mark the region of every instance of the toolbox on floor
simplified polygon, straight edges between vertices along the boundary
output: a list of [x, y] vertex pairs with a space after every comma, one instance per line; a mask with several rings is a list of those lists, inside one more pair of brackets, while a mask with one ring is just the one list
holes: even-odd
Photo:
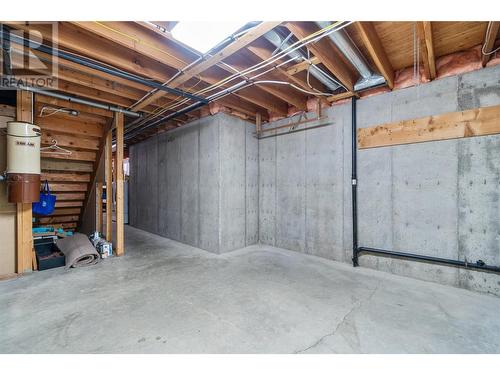
[[65, 266], [65, 258], [64, 254], [60, 251], [55, 242], [53, 238], [43, 238], [34, 240], [34, 244], [38, 267], [38, 271]]

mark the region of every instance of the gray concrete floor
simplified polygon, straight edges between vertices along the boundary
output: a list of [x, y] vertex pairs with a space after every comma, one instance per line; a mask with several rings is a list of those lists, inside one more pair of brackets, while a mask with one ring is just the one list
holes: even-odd
[[127, 256], [109, 259], [93, 267], [69, 270], [59, 269], [40, 272], [17, 279], [0, 282], [0, 353], [317, 353], [500, 353], [500, 298], [396, 276], [362, 268], [354, 269], [347, 265], [267, 246], [253, 246], [219, 256], [126, 226]]

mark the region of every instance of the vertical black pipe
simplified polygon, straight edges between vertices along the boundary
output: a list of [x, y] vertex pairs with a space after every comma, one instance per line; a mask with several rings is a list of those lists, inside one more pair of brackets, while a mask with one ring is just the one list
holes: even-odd
[[352, 124], [352, 133], [351, 137], [352, 149], [352, 159], [351, 164], [352, 172], [351, 176], [352, 194], [352, 236], [353, 254], [352, 258], [353, 266], [356, 267], [359, 265], [358, 260], [358, 231], [357, 208], [357, 125], [356, 120], [357, 116], [356, 105], [356, 98], [354, 95], [352, 98], [352, 116], [351, 120]]

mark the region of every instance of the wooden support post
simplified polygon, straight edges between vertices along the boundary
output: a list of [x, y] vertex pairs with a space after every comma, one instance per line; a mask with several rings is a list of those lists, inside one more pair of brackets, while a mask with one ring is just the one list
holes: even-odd
[[262, 118], [261, 113], [256, 113], [256, 131], [257, 137], [259, 137], [261, 132]]
[[116, 255], [120, 256], [124, 254], [124, 174], [123, 167], [124, 145], [124, 117], [123, 113], [116, 113], [115, 116], [116, 140], [116, 162], [115, 166], [116, 172]]
[[110, 242], [112, 241], [112, 199], [113, 201], [112, 192], [112, 132], [110, 129], [106, 136], [105, 151], [105, 171], [106, 193], [106, 240]]
[[102, 227], [103, 221], [102, 201], [103, 183], [99, 181], [96, 185], [95, 192], [96, 192], [95, 196], [96, 212], [96, 226], [95, 230], [100, 233], [102, 233], [103, 225]]
[[[32, 203], [17, 203], [16, 238], [17, 258], [16, 267], [17, 273], [31, 272], [33, 269], [33, 248], [32, 225]], [[32, 109], [33, 93], [18, 90], [17, 93], [17, 121], [33, 122]]]

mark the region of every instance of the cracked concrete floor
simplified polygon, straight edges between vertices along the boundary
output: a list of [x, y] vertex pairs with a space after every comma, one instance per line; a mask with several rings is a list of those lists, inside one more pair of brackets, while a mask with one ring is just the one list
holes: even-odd
[[127, 253], [125, 257], [108, 259], [93, 267], [74, 270], [58, 269], [40, 272], [17, 279], [0, 282], [0, 353], [337, 353], [500, 353], [500, 298], [396, 276], [362, 268], [354, 269], [347, 265], [267, 246], [257, 245], [219, 256], [127, 226], [126, 231]]

